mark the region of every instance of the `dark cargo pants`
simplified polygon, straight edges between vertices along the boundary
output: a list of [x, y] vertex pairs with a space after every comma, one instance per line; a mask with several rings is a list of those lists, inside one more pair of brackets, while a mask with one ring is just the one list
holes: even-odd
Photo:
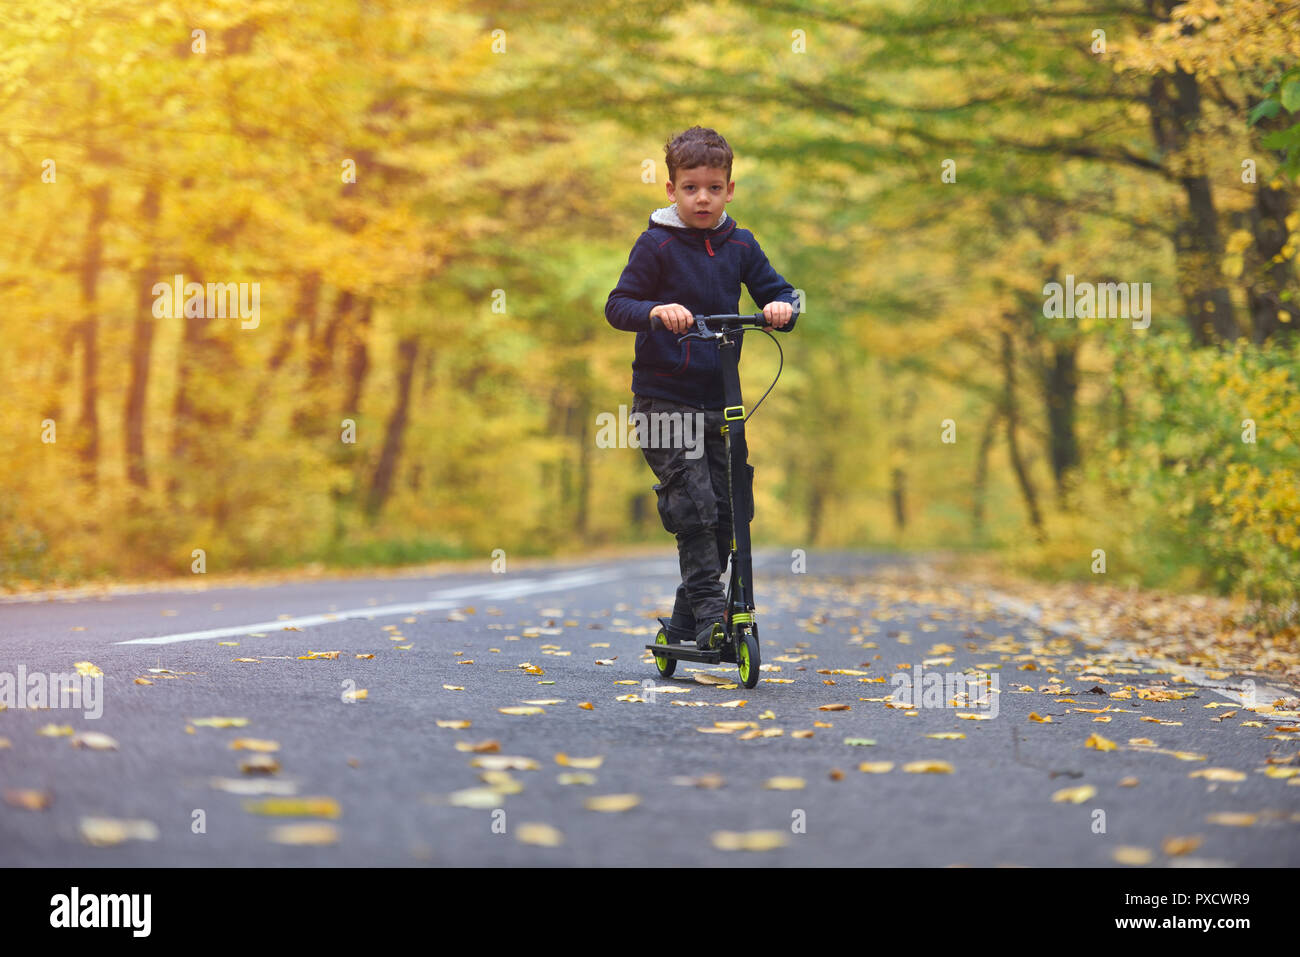
[[[725, 589], [720, 579], [729, 558], [732, 533], [731, 507], [728, 494], [725, 440], [720, 431], [724, 421], [723, 412], [704, 410], [658, 398], [635, 396], [632, 413], [681, 413], [683, 417], [703, 413], [705, 429], [702, 437], [696, 429], [692, 436], [692, 448], [679, 441], [676, 447], [658, 448], [642, 447], [643, 456], [660, 482], [654, 486], [663, 527], [676, 536], [682, 582], [677, 590], [673, 618], [678, 625], [693, 617], [697, 625], [724, 617]], [[686, 452], [694, 454], [702, 441], [704, 453], [691, 459]], [[651, 436], [662, 430], [651, 428]]]

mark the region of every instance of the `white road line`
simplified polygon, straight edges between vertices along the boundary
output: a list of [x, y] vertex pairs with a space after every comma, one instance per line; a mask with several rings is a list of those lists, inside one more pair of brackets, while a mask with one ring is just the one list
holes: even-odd
[[463, 604], [465, 599], [476, 599], [484, 601], [501, 600], [532, 594], [578, 588], [629, 577], [622, 569], [598, 569], [563, 574], [549, 579], [525, 579], [517, 581], [484, 583], [431, 593], [430, 601], [360, 608], [308, 616], [153, 637], [132, 639], [115, 643], [123, 645], [157, 645], [234, 636], [264, 631], [279, 631], [289, 627], [300, 628], [336, 623], [344, 620], [412, 614], [416, 612], [451, 609]]
[[[1252, 700], [1249, 692], [1244, 694], [1237, 688], [1224, 681], [1209, 678], [1203, 670], [1166, 661], [1156, 661], [1134, 655], [1132, 647], [1120, 640], [1099, 641], [1104, 652], [1118, 656], [1124, 656], [1136, 663], [1143, 664], [1184, 677], [1189, 683], [1218, 693], [1245, 709], [1252, 709], [1258, 704], [1269, 704], [1278, 698], [1293, 697], [1295, 693], [1267, 685], [1255, 683]], [[993, 604], [1001, 609], [1031, 621], [1037, 626], [1067, 637], [1084, 637], [1084, 631], [1072, 622], [1058, 623], [1044, 623], [1039, 607], [990, 589], [983, 589]], [[1258, 716], [1282, 721], [1265, 713]]]

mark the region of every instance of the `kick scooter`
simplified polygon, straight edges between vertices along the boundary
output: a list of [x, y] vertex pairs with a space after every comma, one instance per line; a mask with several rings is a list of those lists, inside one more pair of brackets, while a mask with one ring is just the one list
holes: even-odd
[[[753, 593], [750, 524], [753, 518], [753, 469], [748, 464], [744, 427], [748, 417], [743, 406], [738, 369], [740, 342], [747, 326], [757, 328], [776, 342], [762, 313], [751, 315], [694, 316], [695, 331], [678, 338], [717, 341], [724, 389], [724, 422], [721, 429], [726, 448], [728, 489], [732, 520], [729, 584], [726, 591], [724, 621], [727, 634], [721, 647], [709, 650], [696, 647], [693, 634], [672, 626], [669, 620], [663, 619], [654, 644], [644, 646], [653, 653], [659, 675], [666, 679], [674, 674], [678, 659], [714, 664], [724, 661], [737, 664], [741, 680], [747, 690], [757, 685], [760, 668], [759, 636]], [[652, 330], [662, 326], [657, 316], [651, 319]], [[769, 387], [749, 415], [756, 410], [773, 386]]]

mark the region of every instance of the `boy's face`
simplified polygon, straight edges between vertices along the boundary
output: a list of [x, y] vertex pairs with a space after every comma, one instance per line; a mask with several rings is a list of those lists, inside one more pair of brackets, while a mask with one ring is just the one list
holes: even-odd
[[667, 197], [677, 204], [679, 216], [689, 226], [702, 229], [713, 229], [719, 222], [726, 204], [732, 201], [735, 187], [734, 181], [728, 182], [726, 168], [699, 167], [691, 169], [678, 168], [676, 181], [668, 181], [667, 186]]

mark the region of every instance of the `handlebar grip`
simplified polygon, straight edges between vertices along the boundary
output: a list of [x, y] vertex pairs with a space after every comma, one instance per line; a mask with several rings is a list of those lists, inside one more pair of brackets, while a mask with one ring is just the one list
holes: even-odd
[[652, 313], [649, 320], [651, 332], [656, 331], [662, 327], [662, 322], [659, 316]]

